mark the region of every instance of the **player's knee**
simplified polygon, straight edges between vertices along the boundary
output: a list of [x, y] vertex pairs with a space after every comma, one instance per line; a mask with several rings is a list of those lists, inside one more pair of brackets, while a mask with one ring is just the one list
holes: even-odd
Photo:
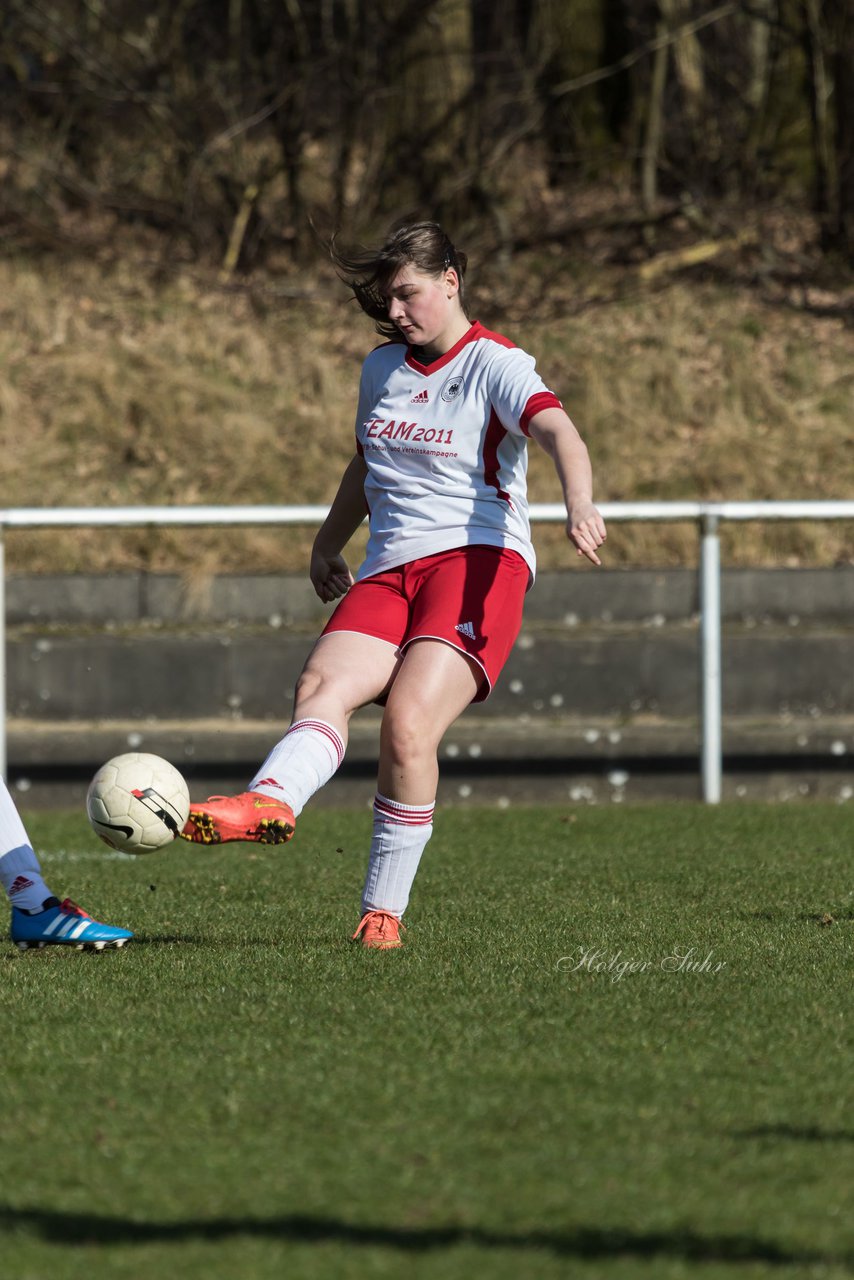
[[393, 707], [389, 706], [383, 721], [383, 746], [397, 766], [404, 767], [435, 755], [438, 744], [436, 740], [435, 729], [430, 717], [417, 706]]
[[346, 676], [346, 672], [334, 671], [320, 664], [316, 665], [309, 663], [299, 677], [296, 685], [294, 703], [297, 715], [308, 714], [322, 718], [349, 717], [360, 704], [360, 700]]
[[316, 666], [308, 664], [299, 677], [295, 688], [295, 706], [310, 704], [314, 707], [312, 715], [324, 714], [321, 709], [327, 707], [349, 714], [354, 708], [345, 682], [339, 673], [331, 672], [320, 665]]
[[295, 691], [295, 701], [303, 702], [318, 695], [323, 691], [325, 680], [322, 672], [307, 666], [299, 676]]

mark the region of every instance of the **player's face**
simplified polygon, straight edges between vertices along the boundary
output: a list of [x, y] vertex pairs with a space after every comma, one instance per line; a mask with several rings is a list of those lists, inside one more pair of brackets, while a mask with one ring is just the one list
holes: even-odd
[[423, 272], [411, 265], [405, 265], [395, 276], [386, 291], [389, 318], [397, 326], [407, 343], [420, 348], [430, 355], [444, 354], [458, 340], [461, 321], [468, 328], [459, 304], [459, 287], [456, 273], [452, 268], [437, 277]]

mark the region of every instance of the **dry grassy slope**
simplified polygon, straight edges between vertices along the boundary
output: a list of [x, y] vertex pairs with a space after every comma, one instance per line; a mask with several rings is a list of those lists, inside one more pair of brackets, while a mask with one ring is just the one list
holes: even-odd
[[[3, 447], [2, 506], [297, 502], [329, 500], [351, 448], [353, 406], [361, 358], [374, 342], [370, 325], [329, 276], [287, 286], [228, 290], [185, 274], [158, 285], [131, 265], [103, 273], [95, 263], [41, 264], [15, 259], [0, 262], [0, 425]], [[540, 368], [562, 398], [591, 445], [600, 500], [703, 498], [849, 498], [854, 496], [854, 342], [840, 320], [764, 306], [753, 294], [682, 279], [663, 289], [588, 309], [581, 315], [539, 319], [536, 305], [515, 317], [483, 298], [475, 313], [537, 354]], [[7, 539], [10, 572], [143, 567], [198, 572], [303, 568], [310, 534], [253, 530], [242, 532], [15, 533]], [[727, 534], [727, 563], [834, 563], [854, 555], [854, 529], [843, 526], [740, 528]], [[608, 565], [695, 563], [696, 535], [691, 527], [647, 527], [613, 526], [607, 557]], [[559, 494], [547, 460], [532, 447], [531, 489], [534, 500], [557, 500]], [[556, 529], [535, 534], [543, 564], [572, 562]]]

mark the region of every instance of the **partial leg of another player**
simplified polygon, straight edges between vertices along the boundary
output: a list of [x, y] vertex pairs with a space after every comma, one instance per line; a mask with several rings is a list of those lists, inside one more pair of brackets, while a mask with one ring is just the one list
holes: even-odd
[[101, 950], [106, 947], [120, 947], [133, 936], [132, 932], [97, 922], [68, 898], [60, 902], [44, 881], [39, 863], [13, 801], [4, 783], [0, 779], [0, 881], [12, 905], [11, 938], [22, 950], [54, 944]]
[[484, 674], [475, 662], [451, 646], [437, 640], [419, 639], [408, 646], [388, 697], [382, 725], [377, 795], [374, 802], [374, 824], [368, 869], [362, 897], [362, 919], [355, 935], [365, 946], [384, 950], [399, 947], [401, 923], [422, 855], [432, 833], [434, 808], [439, 774], [438, 747], [446, 731], [475, 697]]
[[321, 637], [312, 650], [297, 686], [292, 724], [284, 738], [276, 744], [249, 785], [249, 790], [233, 797], [215, 797], [191, 806], [183, 838], [203, 844], [243, 841], [275, 844], [287, 841], [293, 835], [296, 819], [312, 795], [330, 780], [343, 761], [350, 717], [357, 708], [373, 701], [388, 688], [400, 663], [397, 647], [373, 637], [353, 632], [335, 632]]

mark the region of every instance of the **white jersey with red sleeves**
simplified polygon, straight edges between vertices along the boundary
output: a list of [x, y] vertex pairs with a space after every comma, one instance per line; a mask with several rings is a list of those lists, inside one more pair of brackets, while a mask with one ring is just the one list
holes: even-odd
[[533, 415], [561, 403], [536, 373], [534, 358], [500, 335], [490, 332], [476, 322], [449, 352], [429, 364], [420, 364], [405, 342], [392, 342], [375, 349], [363, 364], [356, 427], [357, 448], [367, 465], [365, 492], [370, 518], [370, 535], [359, 579], [432, 554], [470, 544], [507, 547], [521, 553], [534, 575], [536, 560], [530, 536], [526, 487], [528, 426]]

